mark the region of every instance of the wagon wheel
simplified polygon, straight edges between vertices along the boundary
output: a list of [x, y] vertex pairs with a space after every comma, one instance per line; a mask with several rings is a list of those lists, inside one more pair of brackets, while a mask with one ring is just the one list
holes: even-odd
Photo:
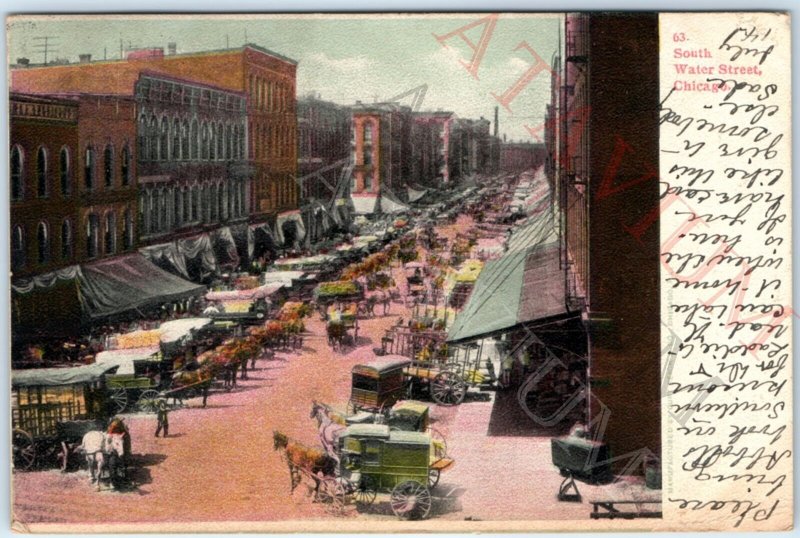
[[436, 375], [431, 384], [431, 395], [435, 402], [441, 405], [447, 406], [458, 405], [463, 401], [467, 390], [466, 384], [461, 377], [449, 371], [444, 371]]
[[433, 454], [437, 460], [447, 457], [447, 444], [446, 440], [441, 432], [435, 428], [429, 426], [425, 432], [431, 437], [431, 443]]
[[431, 490], [436, 487], [439, 481], [441, 473], [439, 469], [429, 469], [428, 474], [428, 489]]
[[126, 409], [128, 402], [128, 396], [127, 391], [123, 388], [114, 388], [109, 395], [109, 400], [114, 403], [116, 413], [121, 413]]
[[13, 463], [14, 469], [27, 470], [31, 469], [36, 459], [36, 447], [32, 435], [25, 431], [20, 429], [14, 429], [12, 433], [13, 459]]
[[429, 515], [432, 503], [430, 493], [428, 487], [416, 481], [410, 480], [401, 483], [394, 488], [391, 493], [390, 503], [393, 511], [396, 516], [402, 519], [424, 519]]
[[327, 478], [322, 480], [320, 485], [318, 498], [325, 506], [326, 512], [336, 516], [342, 515], [344, 511], [345, 497], [345, 490], [341, 483], [334, 478]]
[[375, 481], [370, 475], [364, 475], [355, 489], [353, 496], [357, 505], [360, 506], [366, 506], [372, 504], [375, 500], [377, 496], [377, 489]]
[[158, 390], [148, 389], [142, 393], [137, 401], [137, 407], [139, 411], [149, 413], [156, 413], [159, 396]]

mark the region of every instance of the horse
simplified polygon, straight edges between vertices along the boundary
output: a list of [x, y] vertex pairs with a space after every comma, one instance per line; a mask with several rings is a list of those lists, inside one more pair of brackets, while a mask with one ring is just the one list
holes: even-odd
[[312, 399], [312, 406], [309, 418], [315, 418], [318, 423], [318, 431], [320, 440], [326, 452], [339, 463], [340, 461], [337, 448], [339, 436], [346, 427], [346, 420], [344, 416], [334, 411], [329, 407]]
[[318, 496], [321, 479], [317, 474], [321, 473], [323, 477], [334, 477], [339, 463], [322, 449], [307, 447], [298, 442], [289, 439], [287, 435], [277, 431], [273, 431], [274, 450], [283, 450], [289, 468], [291, 485], [290, 496], [301, 481], [303, 471], [310, 475], [315, 484], [314, 494], [315, 500]]
[[329, 346], [334, 350], [338, 347], [341, 351], [344, 345], [344, 341], [347, 335], [347, 327], [343, 322], [337, 321], [329, 321], [326, 326], [327, 337]]
[[103, 470], [108, 469], [111, 471], [112, 487], [115, 487], [114, 482], [114, 471], [113, 460], [121, 461], [125, 455], [124, 434], [110, 434], [99, 431], [89, 431], [83, 437], [79, 449], [85, 453], [90, 473], [90, 483], [97, 483], [97, 492], [101, 487], [100, 483]]

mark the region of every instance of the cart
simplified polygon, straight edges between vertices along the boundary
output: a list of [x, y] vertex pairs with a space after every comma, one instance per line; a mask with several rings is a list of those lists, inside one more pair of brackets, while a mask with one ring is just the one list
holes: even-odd
[[369, 363], [355, 365], [352, 370], [351, 396], [348, 405], [348, 414], [354, 414], [361, 410], [379, 413], [392, 406], [405, 395], [405, 378], [404, 369], [412, 363], [408, 358], [395, 355], [390, 355]]
[[332, 513], [342, 513], [347, 502], [353, 499], [359, 509], [375, 502], [379, 494], [386, 494], [393, 512], [399, 519], [424, 519], [430, 515], [432, 504], [431, 490], [438, 482], [440, 474], [455, 462], [449, 458], [439, 458], [434, 453], [430, 436], [424, 433], [413, 431], [392, 431], [388, 425], [360, 424], [347, 427], [339, 437], [340, 467], [340, 477], [324, 479], [320, 489], [321, 499]]
[[480, 365], [480, 348], [471, 346], [450, 349], [444, 357], [432, 356], [423, 360], [419, 355], [404, 369], [406, 376], [406, 392], [409, 397], [413, 397], [425, 391], [435, 403], [445, 406], [458, 405], [464, 401], [468, 388], [478, 386], [487, 386], [497, 381], [492, 376], [482, 373]]
[[329, 281], [327, 282], [322, 282], [314, 289], [313, 296], [317, 309], [322, 319], [328, 321], [328, 308], [335, 303], [345, 304], [350, 303], [358, 303], [364, 299], [364, 291], [362, 287], [358, 282], [350, 281]]
[[422, 301], [426, 293], [426, 289], [424, 281], [424, 274], [425, 268], [423, 264], [419, 262], [411, 262], [404, 264], [403, 268], [406, 279], [408, 285], [408, 289], [405, 302], [407, 306], [411, 303]]
[[110, 406], [104, 381], [106, 374], [117, 366], [101, 364], [94, 364], [70, 368], [56, 368], [25, 370], [12, 370], [12, 432], [13, 466], [15, 470], [29, 470], [48, 461], [57, 461], [62, 470], [66, 469], [69, 457], [86, 432], [103, 429], [113, 414], [113, 402]]

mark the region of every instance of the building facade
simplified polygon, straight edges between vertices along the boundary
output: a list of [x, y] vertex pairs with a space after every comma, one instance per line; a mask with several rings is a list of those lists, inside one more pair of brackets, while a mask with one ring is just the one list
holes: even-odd
[[[591, 398], [589, 417], [595, 430], [617, 455], [639, 456], [644, 452], [660, 453], [660, 345], [659, 230], [658, 221], [659, 193], [658, 178], [642, 182], [643, 170], [658, 169], [659, 152], [658, 17], [650, 14], [568, 14], [565, 20], [565, 50], [552, 93], [558, 97], [550, 109], [546, 145], [550, 153], [548, 168], [560, 208], [561, 264], [569, 281], [565, 285], [568, 305], [580, 311], [585, 331]], [[619, 56], [620, 47], [637, 53]], [[617, 464], [618, 468], [631, 462], [623, 457]], [[631, 408], [637, 413], [635, 423], [630, 420]]]
[[25, 65], [11, 66], [11, 89], [31, 93], [73, 92], [103, 94], [133, 95], [134, 87], [143, 71], [162, 74], [216, 86], [221, 89], [245, 93], [247, 100], [247, 157], [253, 166], [253, 177], [249, 199], [251, 219], [257, 222], [269, 222], [272, 226], [278, 214], [298, 208], [299, 194], [295, 179], [297, 175], [296, 70], [296, 62], [279, 54], [251, 44], [237, 48], [193, 53], [177, 54], [172, 49], [165, 55], [163, 49], [150, 49], [129, 54], [126, 59], [94, 62], [85, 54], [80, 63], [47, 66]]
[[251, 168], [247, 164], [247, 102], [244, 93], [223, 90], [212, 86], [143, 71], [135, 86], [138, 170], [138, 217], [141, 244], [145, 245], [211, 230], [220, 226], [245, 223], [249, 214], [249, 193]]
[[10, 97], [10, 150], [9, 159], [11, 271], [14, 277], [24, 277], [50, 271], [73, 264], [81, 257], [81, 252], [75, 248], [78, 231], [79, 172], [78, 105], [74, 100], [12, 93]]
[[512, 172], [517, 173], [529, 170], [534, 170], [546, 164], [546, 144], [527, 142], [503, 142], [500, 147], [500, 159], [499, 168], [504, 172]]

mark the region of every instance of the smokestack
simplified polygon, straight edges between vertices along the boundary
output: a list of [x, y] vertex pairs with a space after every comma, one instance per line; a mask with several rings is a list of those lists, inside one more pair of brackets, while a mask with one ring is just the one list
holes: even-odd
[[82, 63], [87, 63], [91, 62], [91, 54], [86, 53], [84, 54], [79, 54], [79, 62]]
[[168, 51], [168, 55], [175, 55], [177, 52], [177, 43], [175, 42], [169, 42], [167, 46]]
[[495, 105], [494, 124], [494, 136], [498, 138], [499, 128], [499, 107]]

